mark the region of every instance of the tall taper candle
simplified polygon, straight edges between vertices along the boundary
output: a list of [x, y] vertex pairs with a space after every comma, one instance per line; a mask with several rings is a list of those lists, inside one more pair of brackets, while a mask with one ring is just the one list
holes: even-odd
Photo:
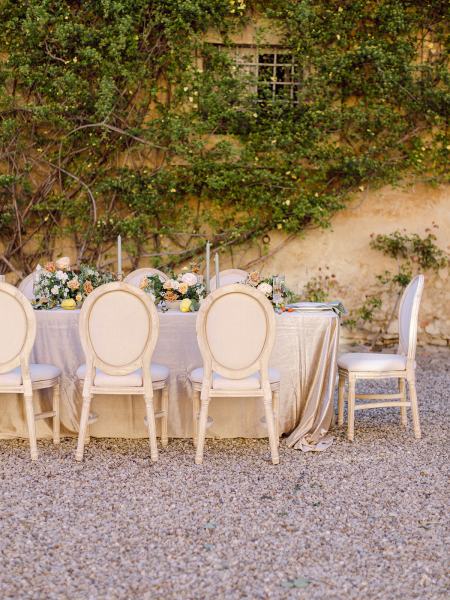
[[206, 283], [205, 281], [206, 287], [206, 292], [209, 293], [210, 289], [210, 251], [211, 245], [209, 241], [207, 241], [206, 246], [206, 270], [205, 275]]
[[121, 235], [119, 235], [117, 239], [117, 262], [118, 260], [117, 270], [118, 278], [121, 279], [122, 275], [122, 246]]
[[219, 257], [218, 253], [215, 253], [215, 268], [216, 284], [216, 288], [217, 290], [220, 286], [220, 278], [219, 261]]

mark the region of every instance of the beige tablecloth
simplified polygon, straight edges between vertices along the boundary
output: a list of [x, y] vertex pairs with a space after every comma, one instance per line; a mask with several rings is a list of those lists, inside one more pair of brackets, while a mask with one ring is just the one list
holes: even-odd
[[[323, 449], [327, 444], [326, 434], [332, 421], [336, 363], [339, 333], [339, 319], [333, 311], [321, 312], [285, 313], [277, 316], [276, 340], [270, 364], [281, 372], [280, 415], [280, 432], [290, 434], [287, 441], [290, 446], [304, 449]], [[171, 311], [160, 314], [160, 333], [153, 360], [170, 367], [169, 437], [190, 437], [192, 433], [192, 413], [188, 372], [202, 364], [196, 339], [195, 324], [196, 314]], [[51, 363], [62, 368], [61, 415], [62, 435], [73, 435], [77, 432], [82, 398], [75, 377], [76, 369], [84, 360], [78, 330], [79, 311], [54, 310], [37, 312], [37, 337], [32, 353], [32, 362]], [[91, 436], [138, 438], [147, 436], [144, 420], [145, 410], [142, 398], [126, 396], [94, 396], [91, 410], [98, 415], [98, 420], [90, 428]], [[262, 401], [256, 398], [218, 399], [211, 401], [210, 412], [213, 422], [207, 432], [210, 437], [264, 437], [268, 434], [262, 419], [264, 413]], [[24, 409], [20, 396], [11, 394], [0, 396], [0, 438], [27, 437]], [[52, 437], [49, 422], [39, 420], [37, 427], [38, 437]], [[50, 401], [46, 391], [36, 393], [36, 401], [43, 409]]]

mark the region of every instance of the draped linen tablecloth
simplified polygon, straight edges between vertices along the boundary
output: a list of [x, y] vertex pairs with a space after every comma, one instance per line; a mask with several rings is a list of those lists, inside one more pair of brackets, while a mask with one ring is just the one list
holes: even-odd
[[[327, 433], [333, 417], [333, 397], [336, 374], [336, 362], [339, 337], [339, 317], [332, 311], [284, 313], [276, 316], [276, 340], [269, 365], [281, 372], [280, 411], [280, 433], [289, 433], [288, 446], [306, 450], [322, 450], [331, 443]], [[81, 392], [75, 376], [76, 370], [84, 360], [78, 329], [80, 311], [53, 310], [36, 312], [37, 334], [31, 357], [31, 362], [50, 363], [62, 368], [61, 411], [61, 435], [76, 435], [82, 403]], [[169, 312], [160, 314], [160, 334], [152, 360], [170, 367], [169, 409], [169, 437], [190, 437], [192, 433], [192, 408], [188, 375], [191, 370], [202, 365], [195, 329], [196, 313]], [[98, 419], [90, 428], [90, 435], [97, 437], [115, 437], [138, 438], [147, 437], [144, 400], [137, 396], [94, 396], [90, 410], [98, 415]], [[261, 398], [214, 398], [210, 404], [210, 415], [214, 421], [207, 431], [208, 437], [267, 437], [267, 431], [263, 420], [264, 410]], [[28, 437], [23, 402], [19, 395], [3, 393], [0, 397], [0, 438]], [[51, 437], [51, 421], [37, 421], [37, 433], [39, 437]], [[44, 410], [51, 406], [48, 391], [35, 392], [36, 402]], [[158, 407], [159, 395], [156, 391], [154, 406]]]

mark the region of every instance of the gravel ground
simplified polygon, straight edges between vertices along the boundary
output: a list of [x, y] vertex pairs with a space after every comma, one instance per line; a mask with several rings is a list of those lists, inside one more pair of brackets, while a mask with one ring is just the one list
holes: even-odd
[[147, 443], [142, 440], [91, 440], [82, 465], [74, 461], [75, 440], [64, 440], [59, 448], [40, 440], [40, 460], [33, 464], [29, 461], [27, 441], [0, 441], [0, 599], [11, 599], [210, 599], [306, 598], [311, 599], [448, 599], [450, 592], [446, 577], [448, 534], [446, 519], [448, 448], [449, 351], [420, 351], [418, 381], [423, 440], [415, 441], [411, 429], [401, 430], [395, 409], [358, 413], [355, 443], [347, 443], [343, 432], [336, 432], [336, 443], [324, 453], [306, 454], [282, 446], [280, 466], [268, 464], [266, 440], [235, 440], [207, 441], [204, 466], [195, 467], [193, 448], [188, 440], [171, 441], [155, 466], [150, 463]]

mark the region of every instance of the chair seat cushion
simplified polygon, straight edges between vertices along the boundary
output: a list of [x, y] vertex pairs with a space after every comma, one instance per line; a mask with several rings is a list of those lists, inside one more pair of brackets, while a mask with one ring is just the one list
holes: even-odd
[[[140, 387], [143, 385], [142, 372], [141, 368], [126, 375], [110, 375], [105, 373], [99, 369], [96, 369], [96, 373], [94, 379], [94, 385], [100, 387]], [[166, 380], [169, 375], [169, 370], [166, 366], [155, 363], [151, 363], [151, 376], [152, 382], [158, 382]], [[83, 380], [85, 379], [86, 365], [82, 364], [77, 370], [76, 374], [78, 379]]]
[[[36, 382], [50, 380], [58, 377], [61, 375], [61, 371], [57, 366], [46, 364], [30, 364], [29, 366], [31, 382]], [[18, 386], [22, 385], [22, 377], [21, 368], [18, 367], [6, 373], [0, 374], [0, 386]]]
[[[255, 390], [260, 388], [260, 374], [258, 372], [242, 379], [232, 379], [226, 378], [216, 373], [213, 373], [213, 389], [220, 390]], [[204, 370], [201, 368], [197, 368], [192, 371], [190, 375], [191, 382], [202, 384]], [[269, 369], [269, 379], [271, 384], [280, 383], [280, 373], [275, 369]]]
[[338, 361], [338, 367], [354, 372], [373, 371], [401, 371], [406, 369], [406, 357], [398, 354], [372, 353], [346, 353], [339, 356]]

